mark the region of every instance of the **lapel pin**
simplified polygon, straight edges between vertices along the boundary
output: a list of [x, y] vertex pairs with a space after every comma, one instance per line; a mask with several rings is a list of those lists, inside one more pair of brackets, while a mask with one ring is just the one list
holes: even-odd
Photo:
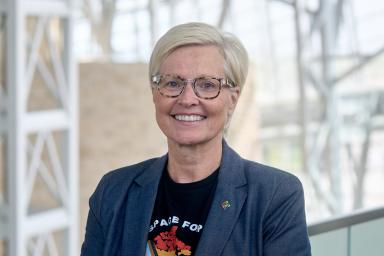
[[226, 200], [221, 203], [221, 207], [225, 210], [231, 206], [230, 202], [227, 200]]

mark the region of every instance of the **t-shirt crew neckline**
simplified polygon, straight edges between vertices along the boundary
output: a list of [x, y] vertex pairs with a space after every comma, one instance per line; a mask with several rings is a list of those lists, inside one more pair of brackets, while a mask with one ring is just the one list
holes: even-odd
[[201, 180], [187, 183], [180, 183], [176, 182], [171, 178], [169, 174], [168, 169], [165, 170], [164, 177], [166, 183], [169, 187], [170, 188], [176, 190], [184, 190], [195, 189], [206, 186], [214, 181], [218, 176], [220, 167], [218, 167], [215, 171], [205, 178]]

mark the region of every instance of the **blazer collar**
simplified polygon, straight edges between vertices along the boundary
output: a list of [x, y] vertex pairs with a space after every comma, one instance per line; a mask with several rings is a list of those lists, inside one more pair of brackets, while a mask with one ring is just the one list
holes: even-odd
[[223, 154], [219, 173], [218, 182], [215, 194], [197, 249], [195, 255], [221, 255], [223, 249], [237, 221], [247, 195], [246, 188], [247, 181], [244, 172], [244, 162], [241, 157], [228, 146], [224, 140], [223, 142]]
[[125, 228], [124, 229], [123, 242], [121, 246], [121, 255], [145, 255], [145, 250], [149, 229], [152, 212], [156, 197], [158, 185], [163, 171], [167, 162], [167, 155], [164, 155], [156, 160], [134, 180], [134, 182], [129, 190], [129, 195], [127, 195], [125, 220], [123, 224]]
[[135, 180], [136, 184], [142, 187], [144, 187], [148, 185], [149, 184], [153, 184], [151, 183], [156, 182], [158, 183], [161, 177], [163, 171], [167, 163], [168, 158], [168, 154], [166, 154], [161, 157], [156, 159], [155, 160], [146, 170], [142, 172], [142, 174], [138, 176]]
[[243, 167], [244, 161], [233, 149], [229, 147], [225, 140], [223, 140], [223, 150], [221, 162], [220, 166], [219, 183], [220, 181], [226, 184], [231, 185], [235, 187], [239, 187], [244, 185], [248, 182], [243, 171]]

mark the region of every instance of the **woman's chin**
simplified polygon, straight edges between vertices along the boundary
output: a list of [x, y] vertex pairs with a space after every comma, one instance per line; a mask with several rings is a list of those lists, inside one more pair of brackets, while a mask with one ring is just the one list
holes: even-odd
[[219, 136], [211, 137], [212, 138], [193, 136], [187, 136], [189, 137], [185, 137], [173, 138], [174, 139], [168, 138], [168, 143], [171, 143], [176, 144], [179, 146], [189, 146], [191, 147], [206, 144], [210, 143], [217, 140], [218, 139], [221, 141], [221, 138], [219, 138], [217, 137]]

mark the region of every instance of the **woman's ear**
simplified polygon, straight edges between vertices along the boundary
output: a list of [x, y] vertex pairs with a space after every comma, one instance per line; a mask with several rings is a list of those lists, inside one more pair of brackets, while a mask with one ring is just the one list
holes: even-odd
[[241, 92], [239, 87], [235, 87], [237, 88], [231, 88], [230, 91], [229, 100], [229, 104], [227, 116], [227, 120], [223, 130], [224, 136], [226, 135], [231, 121], [232, 115], [235, 110], [238, 100], [240, 96], [240, 92]]
[[234, 111], [236, 107], [236, 105], [240, 96], [240, 87], [238, 86], [234, 88], [231, 88], [230, 91], [230, 101], [229, 112], [229, 116], [231, 116]]

